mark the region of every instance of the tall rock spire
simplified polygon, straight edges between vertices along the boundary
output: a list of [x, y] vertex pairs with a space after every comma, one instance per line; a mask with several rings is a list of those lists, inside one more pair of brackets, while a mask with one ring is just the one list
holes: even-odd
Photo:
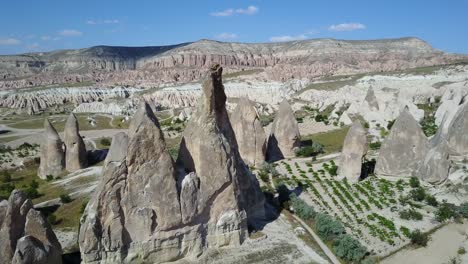
[[366, 131], [359, 121], [355, 121], [348, 132], [345, 138], [341, 155], [341, 163], [340, 163], [338, 175], [340, 179], [346, 178], [352, 183], [358, 182], [361, 175], [362, 166], [363, 158], [367, 152], [367, 135]]
[[63, 148], [63, 144], [56, 130], [47, 118], [44, 123], [44, 140], [41, 145], [40, 158], [40, 164], [38, 172], [38, 176], [43, 179], [46, 179], [47, 175], [51, 175], [55, 177], [59, 175], [63, 170], [65, 166], [65, 154]]
[[66, 167], [66, 171], [73, 172], [80, 169], [86, 168], [88, 164], [86, 148], [83, 140], [79, 132], [79, 125], [75, 115], [71, 113], [66, 122], [65, 127], [65, 134], [64, 139], [66, 150], [66, 155], [65, 153], [66, 161], [65, 163]]

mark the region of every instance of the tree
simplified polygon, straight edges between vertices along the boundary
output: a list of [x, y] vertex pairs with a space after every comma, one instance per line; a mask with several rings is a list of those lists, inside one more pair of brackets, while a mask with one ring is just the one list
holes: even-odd
[[367, 252], [367, 249], [361, 245], [359, 241], [353, 237], [349, 235], [345, 234], [340, 236], [333, 245], [333, 249], [336, 255], [342, 259], [351, 262], [357, 262], [364, 258]]
[[463, 218], [468, 218], [468, 203], [466, 202], [464, 203], [463, 203], [459, 206], [458, 210], [461, 216], [465, 217]]
[[422, 187], [418, 187], [412, 190], [411, 189], [410, 195], [413, 200], [418, 201], [422, 201], [424, 200], [426, 195], [425, 191]]
[[70, 203], [72, 201], [71, 197], [67, 194], [61, 194], [60, 197], [61, 202], [65, 204], [66, 203]]
[[344, 227], [343, 227], [342, 223], [336, 220], [332, 217], [330, 215], [321, 213], [317, 213], [314, 220], [315, 220], [315, 228], [317, 232], [323, 239], [327, 240], [331, 240], [339, 235], [343, 234], [345, 231]]

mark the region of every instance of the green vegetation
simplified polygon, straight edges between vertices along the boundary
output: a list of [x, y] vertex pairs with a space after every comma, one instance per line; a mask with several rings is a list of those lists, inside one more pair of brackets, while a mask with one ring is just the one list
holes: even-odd
[[420, 182], [418, 178], [413, 176], [413, 177], [410, 178], [409, 183], [412, 188], [416, 188], [420, 187]]
[[417, 187], [410, 191], [410, 197], [414, 200], [419, 202], [424, 200], [426, 196], [426, 192], [425, 192], [424, 188], [420, 187]]
[[290, 195], [290, 204], [293, 208], [296, 215], [305, 220], [312, 220], [316, 215], [317, 214], [313, 208], [306, 203], [300, 199], [294, 193]]
[[111, 145], [112, 140], [109, 138], [103, 138], [101, 139], [100, 140], [100, 144], [104, 146], [108, 146], [107, 147]]
[[225, 79], [235, 78], [240, 76], [251, 75], [252, 75], [263, 72], [265, 70], [261, 69], [255, 69], [245, 70], [243, 69], [240, 71], [230, 73], [226, 73], [221, 76]]
[[445, 202], [440, 205], [435, 213], [436, 219], [437, 221], [442, 222], [448, 220], [457, 216], [457, 209], [455, 205], [448, 203]]
[[400, 217], [401, 218], [407, 220], [415, 220], [419, 221], [423, 219], [423, 215], [414, 209], [407, 209], [405, 210], [404, 210], [399, 213]]
[[429, 239], [429, 235], [427, 233], [423, 233], [418, 229], [416, 229], [416, 230], [410, 233], [410, 235], [411, 243], [417, 245], [425, 247], [426, 246]]
[[344, 140], [349, 129], [349, 127], [344, 127], [342, 128], [326, 132], [308, 135], [301, 138], [302, 141], [311, 140], [323, 146], [324, 153], [327, 154], [337, 152], [341, 150]]
[[341, 222], [338, 221], [334, 219], [334, 218], [327, 214], [321, 213], [317, 213], [317, 214], [314, 219], [315, 221], [315, 228], [319, 236], [328, 241], [333, 240], [337, 237], [345, 232], [345, 230]]
[[315, 156], [319, 154], [324, 153], [324, 148], [321, 144], [314, 142], [309, 146], [305, 146], [298, 148], [295, 152], [296, 156], [301, 157], [308, 157]]
[[363, 246], [361, 244], [358, 240], [353, 237], [349, 235], [345, 234], [340, 236], [333, 244], [333, 249], [336, 255], [340, 258], [346, 261], [351, 262], [356, 262], [356, 263], [364, 258], [368, 250]]
[[436, 134], [437, 132], [438, 127], [435, 123], [435, 117], [431, 116], [427, 117], [424, 117], [420, 124], [424, 133], [427, 137], [429, 137]]
[[372, 142], [369, 144], [369, 148], [372, 150], [376, 150], [380, 149], [381, 145], [381, 142], [379, 141], [375, 141], [377, 142]]
[[265, 127], [266, 126], [274, 121], [274, 115], [261, 115], [260, 114], [259, 119], [261, 123], [261, 125]]
[[72, 202], [72, 201], [71, 197], [67, 194], [61, 194], [60, 197], [60, 201], [65, 204], [68, 203]]

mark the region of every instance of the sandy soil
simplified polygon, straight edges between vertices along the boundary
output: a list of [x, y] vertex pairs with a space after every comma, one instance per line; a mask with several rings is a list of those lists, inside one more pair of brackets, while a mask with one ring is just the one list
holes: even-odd
[[426, 247], [421, 247], [416, 249], [412, 248], [405, 249], [385, 259], [380, 263], [385, 264], [416, 263], [433, 264], [449, 263], [452, 258], [458, 258], [464, 262], [457, 262], [460, 263], [467, 263], [467, 256], [460, 256], [457, 252], [460, 247], [468, 247], [468, 220], [463, 224], [451, 223], [443, 227], [432, 234], [431, 239]]

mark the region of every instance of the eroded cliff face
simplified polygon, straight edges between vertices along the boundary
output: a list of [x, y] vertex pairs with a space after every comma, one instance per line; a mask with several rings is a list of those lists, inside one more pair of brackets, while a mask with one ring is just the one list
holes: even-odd
[[445, 64], [462, 58], [462, 56], [446, 54], [434, 49], [424, 41], [414, 38], [403, 38], [399, 39], [358, 41], [349, 41], [329, 39], [321, 39], [276, 43], [247, 44], [243, 43], [229, 43], [206, 40], [170, 46], [136, 48], [99, 46], [86, 49], [60, 51], [12, 56], [0, 56], [0, 89], [89, 81], [104, 84], [116, 84], [133, 85], [189, 82], [200, 79], [211, 64], [216, 63], [225, 67], [228, 72], [250, 69], [263, 69], [266, 79], [283, 81], [293, 79], [312, 78], [320, 75], [389, 71], [423, 66]]
[[178, 161], [174, 163], [166, 148], [164, 137], [157, 120], [149, 105], [143, 102], [131, 122], [128, 136], [122, 133], [115, 136], [105, 163], [103, 178], [85, 212], [80, 230], [79, 240], [82, 257], [85, 263], [145, 262], [158, 263], [176, 260], [182, 258], [196, 258], [207, 248], [239, 245], [246, 237], [248, 223], [255, 224], [254, 217], [263, 217], [264, 213], [262, 194], [257, 181], [242, 161], [237, 149], [237, 145], [225, 107], [226, 98], [221, 80], [222, 69], [215, 65], [209, 72], [203, 83], [203, 95], [197, 110], [190, 120], [184, 133]]

